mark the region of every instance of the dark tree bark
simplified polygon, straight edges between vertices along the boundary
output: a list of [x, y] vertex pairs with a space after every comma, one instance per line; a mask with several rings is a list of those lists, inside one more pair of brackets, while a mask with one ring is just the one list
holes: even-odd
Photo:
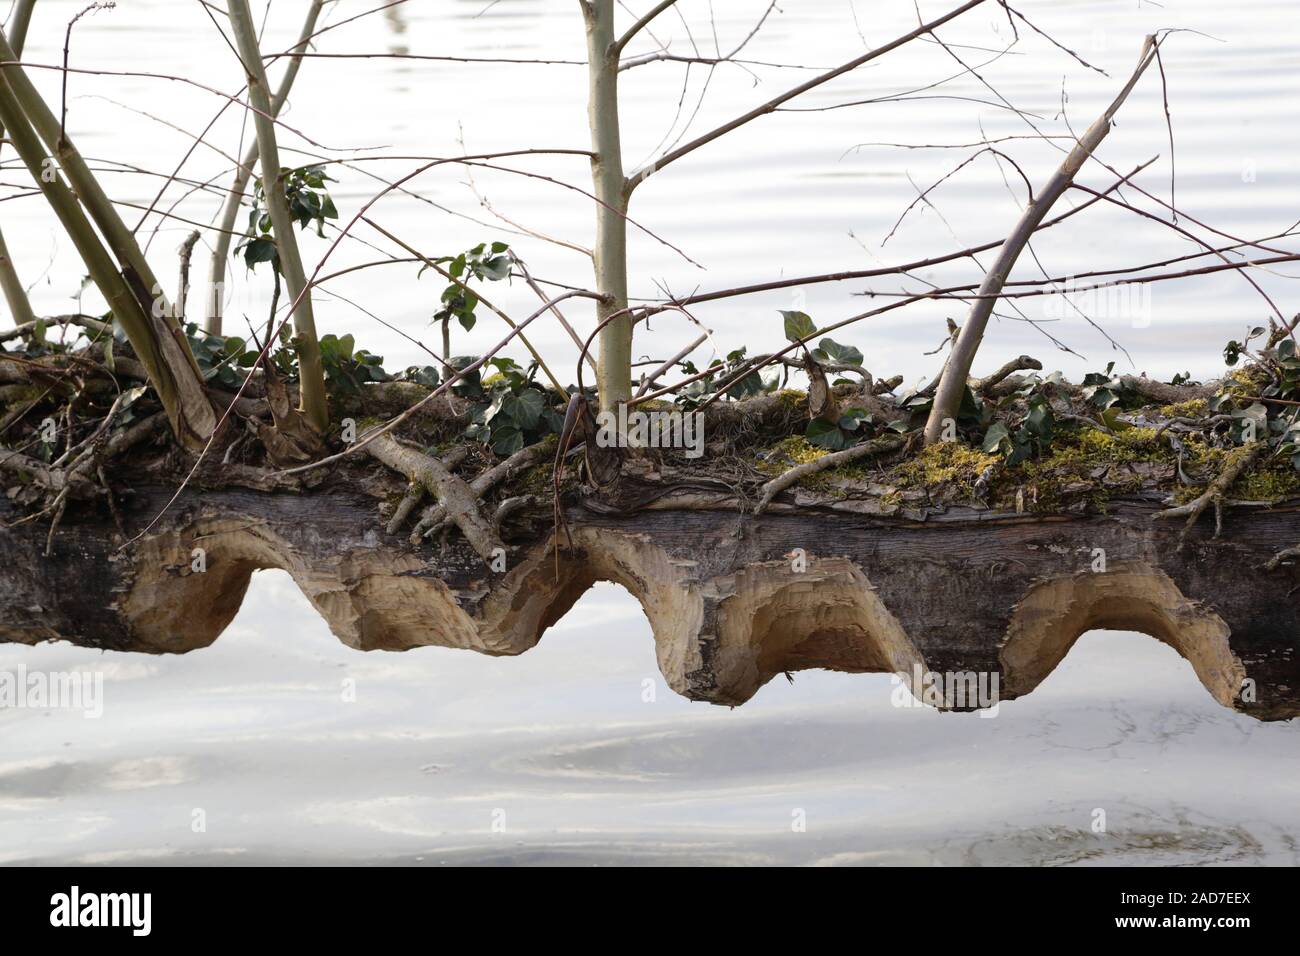
[[[1176, 523], [1151, 521], [1157, 502], [1113, 502], [1108, 516], [1032, 516], [957, 509], [925, 522], [853, 512], [852, 501], [806, 507], [775, 501], [761, 517], [744, 516], [725, 492], [682, 490], [589, 499], [566, 510], [574, 546], [563, 544], [557, 562], [549, 506], [514, 512], [504, 529], [508, 553], [503, 571], [490, 568], [458, 534], [443, 548], [412, 548], [403, 532], [387, 534], [374, 496], [343, 479], [297, 495], [238, 490], [186, 492], [150, 534], [125, 550], [115, 524], [91, 505], [68, 511], [47, 559], [45, 527], [35, 521], [0, 529], [0, 640], [30, 643], [51, 639], [125, 651], [185, 652], [213, 642], [237, 612], [253, 570], [286, 569], [342, 641], [360, 649], [400, 650], [434, 643], [501, 655], [526, 651], [596, 580], [619, 582], [641, 601], [654, 632], [659, 664], [670, 686], [690, 698], [728, 705], [743, 703], [774, 675], [809, 667], [858, 672], [979, 672], [998, 675], [1002, 700], [1028, 693], [1058, 664], [1081, 633], [1094, 628], [1132, 629], [1149, 634], [1177, 649], [1218, 702], [1267, 721], [1300, 715], [1300, 610], [1293, 567], [1263, 568], [1273, 554], [1296, 544], [1300, 527], [1294, 507], [1231, 513], [1220, 539], [1212, 539], [1208, 518], [1179, 552]], [[123, 515], [128, 533], [138, 532], [172, 494], [169, 487], [138, 487]], [[7, 525], [18, 515], [5, 503], [0, 517]]]

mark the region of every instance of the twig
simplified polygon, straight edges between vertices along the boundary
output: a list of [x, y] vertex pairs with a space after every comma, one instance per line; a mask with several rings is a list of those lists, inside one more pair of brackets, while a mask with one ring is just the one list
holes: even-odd
[[1243, 400], [1254, 401], [1300, 407], [1300, 401], [1291, 400], [1251, 395], [1253, 396], [1244, 396]]
[[495, 512], [492, 521], [494, 527], [500, 535], [504, 522], [512, 515], [537, 503], [537, 495], [527, 494], [508, 498], [502, 501]]
[[32, 334], [35, 330], [37, 325], [42, 323], [47, 326], [74, 324], [103, 335], [111, 331], [110, 325], [90, 316], [75, 314], [37, 319], [0, 332], [0, 343]]
[[1228, 414], [1221, 414], [1203, 418], [1199, 418], [1183, 416], [1175, 416], [1160, 425], [1154, 437], [1159, 438], [1167, 430], [1175, 425], [1188, 425], [1203, 428], [1222, 423], [1235, 421], [1235, 416]]
[[760, 499], [754, 510], [755, 515], [761, 514], [777, 494], [810, 475], [865, 457], [884, 454], [897, 450], [906, 443], [901, 435], [890, 435], [863, 443], [842, 451], [831, 453], [813, 461], [795, 466], [763, 485]]
[[996, 371], [985, 378], [971, 380], [970, 387], [977, 393], [984, 394], [1015, 372], [1028, 370], [1041, 371], [1043, 367], [1042, 362], [1028, 355], [1022, 355], [1017, 358], [1009, 361]]
[[[548, 297], [533, 278], [522, 259], [520, 259], [514, 251], [510, 249], [509, 254], [512, 261], [519, 270], [526, 283], [534, 292], [542, 302], [546, 302]], [[581, 348], [582, 340], [565, 317], [555, 305], [551, 305], [550, 309], [577, 346]], [[596, 371], [596, 363], [594, 358], [588, 354], [587, 360], [592, 370]]]
[[[387, 534], [395, 534], [405, 522], [426, 493], [425, 484], [412, 480], [405, 495], [395, 510], [386, 527]], [[441, 458], [441, 465], [450, 472], [468, 456], [468, 446], [458, 445]]]
[[1300, 557], [1300, 546], [1296, 546], [1279, 551], [1268, 561], [1263, 566], [1265, 571], [1274, 571], [1285, 561]]
[[449, 471], [440, 461], [401, 444], [391, 434], [383, 434], [370, 443], [368, 450], [371, 456], [416, 482], [423, 484], [437, 499], [448, 515], [462, 531], [470, 545], [486, 561], [490, 561], [503, 545], [496, 532], [480, 512], [475, 494], [466, 482]]
[[71, 33], [74, 26], [81, 18], [89, 13], [102, 9], [115, 9], [116, 3], [111, 0], [105, 2], [98, 2], [92, 3], [80, 11], [68, 22], [65, 33], [65, 41], [63, 49], [63, 64], [61, 94], [61, 107], [59, 141], [60, 146], [66, 142], [65, 133], [66, 129], [68, 69]]
[[[235, 178], [221, 213], [220, 228], [210, 261], [206, 326], [209, 333], [220, 336], [222, 329], [223, 291], [230, 240], [244, 194], [258, 158], [258, 144], [255, 138], [247, 148], [235, 171]], [[288, 97], [301, 65], [301, 56], [312, 33], [322, 5], [322, 0], [311, 0], [298, 43], [291, 51], [297, 53], [289, 61], [271, 102], [272, 112], [278, 117]], [[138, 230], [161, 197], [166, 183], [137, 225]]]
[[192, 253], [195, 245], [201, 237], [199, 230], [193, 230], [179, 248], [179, 279], [176, 302], [176, 318], [183, 325], [187, 315], [187, 307], [189, 284], [189, 276]]
[[[1191, 529], [1207, 507], [1214, 503], [1216, 511], [1222, 507], [1222, 500], [1227, 491], [1242, 473], [1254, 463], [1267, 446], [1266, 441], [1257, 441], [1243, 447], [1232, 456], [1220, 474], [1210, 484], [1204, 493], [1186, 504], [1156, 513], [1153, 519], [1171, 519], [1184, 517], [1188, 519], [1179, 538], [1179, 549], [1181, 550]], [[1216, 536], [1221, 521], [1216, 518]]]
[[[536, 464], [544, 458], [550, 449], [550, 442], [542, 441], [520, 450], [478, 476], [468, 484], [475, 497], [481, 498], [499, 483], [519, 472]], [[446, 509], [439, 505], [425, 509], [417, 526], [413, 529], [410, 539], [412, 544], [418, 544], [421, 538], [430, 536], [439, 530], [447, 517]]]
[[[363, 221], [407, 252], [417, 257], [427, 266], [466, 292], [470, 291], [468, 285], [461, 279], [457, 278], [440, 265], [427, 257], [370, 218], [362, 215]], [[539, 353], [527, 338], [520, 332], [519, 338], [536, 361], [539, 367], [558, 393], [567, 401], [569, 395]], [[513, 329], [520, 330], [520, 326], [479, 292], [476, 289], [473, 293], [480, 304], [484, 305]], [[553, 310], [555, 303], [549, 303], [548, 307]]]
[[855, 69], [919, 37], [927, 34], [953, 19], [982, 4], [985, 0], [968, 0], [964, 4], [892, 41], [794, 87], [750, 111], [698, 137], [651, 162], [628, 177], [627, 188], [628, 192], [651, 175], [680, 158], [761, 116], [774, 112], [783, 103]]
[[631, 26], [614, 44], [611, 54], [617, 56], [635, 36], [650, 24], [658, 15], [676, 4], [677, 0], [661, 0], [658, 4]]
[[[649, 307], [643, 311], [646, 315], [684, 305], [689, 305], [746, 295], [816, 284], [905, 274], [948, 262], [971, 257], [975, 254], [997, 248], [1007, 240], [1003, 238], [993, 240], [965, 249], [899, 265], [810, 276], [802, 276], [696, 294]], [[1081, 212], [1093, 204], [1101, 201], [1100, 197], [1094, 197], [1038, 225], [1036, 231], [1046, 230]], [[1126, 183], [1157, 160], [1153, 157], [1107, 187], [1103, 194], [1109, 194]]]
[[636, 393], [637, 397], [641, 396], [651, 388], [656, 381], [670, 370], [708, 339], [712, 330], [706, 330], [694, 340], [669, 359], [664, 362], [644, 378]]
[[926, 443], [938, 442], [946, 420], [954, 416], [966, 385], [972, 363], [983, 337], [990, 315], [1020, 253], [1052, 205], [1065, 192], [1084, 163], [1110, 132], [1114, 117], [1154, 58], [1156, 39], [1148, 35], [1143, 45], [1138, 64], [1125, 85], [1103, 113], [1088, 129], [1038, 195], [1037, 200], [1029, 205], [1002, 248], [980, 287], [978, 297], [951, 353], [925, 427]]

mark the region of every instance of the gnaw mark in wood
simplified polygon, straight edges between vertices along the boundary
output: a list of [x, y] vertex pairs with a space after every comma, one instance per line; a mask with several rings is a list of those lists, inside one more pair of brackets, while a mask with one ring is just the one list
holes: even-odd
[[[507, 656], [528, 650], [598, 580], [617, 582], [639, 600], [649, 621], [661, 670], [670, 688], [693, 699], [728, 705], [743, 703], [774, 676], [807, 668], [910, 674], [924, 670], [1000, 674], [1003, 700], [1030, 692], [1059, 663], [1081, 632], [1095, 627], [1133, 629], [1153, 635], [1185, 656], [1216, 701], [1265, 720], [1300, 716], [1300, 665], [1294, 652], [1300, 609], [1256, 569], [1295, 537], [1292, 514], [1260, 511], [1241, 516], [1217, 543], [1200, 542], [1197, 555], [1175, 553], [1176, 528], [1150, 524], [1151, 506], [1115, 508], [1107, 517], [993, 523], [955, 520], [932, 526], [897, 520], [788, 511], [746, 518], [746, 535], [736, 540], [734, 512], [653, 510], [630, 515], [568, 512], [575, 547], [561, 550], [558, 576], [546, 503], [511, 505], [518, 537], [505, 572], [495, 575], [459, 537], [435, 558], [420, 554], [373, 529], [369, 505], [346, 493], [321, 490], [293, 496], [243, 491], [210, 492], [189, 500], [185, 514], [112, 563], [84, 557], [109, 552], [117, 532], [107, 518], [69, 523], [62, 533], [68, 544], [47, 561], [39, 558], [44, 531], [27, 525], [0, 530], [0, 640], [30, 643], [56, 638], [119, 651], [182, 652], [210, 645], [235, 616], [253, 570], [276, 567], [288, 572], [341, 641], [363, 650], [439, 645]], [[206, 571], [178, 576], [164, 569], [189, 564], [196, 544], [206, 551]], [[1105, 574], [1080, 569], [1098, 546], [1115, 557]], [[132, 501], [128, 522], [157, 502]], [[781, 557], [804, 541], [800, 563]]]

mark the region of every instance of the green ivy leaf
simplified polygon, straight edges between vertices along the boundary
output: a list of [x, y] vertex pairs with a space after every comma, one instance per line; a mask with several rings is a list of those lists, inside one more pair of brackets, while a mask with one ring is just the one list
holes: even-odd
[[729, 397], [737, 400], [754, 395], [760, 394], [765, 391], [765, 386], [761, 375], [757, 372], [751, 372], [733, 384], [726, 392]]
[[479, 271], [481, 278], [485, 278], [491, 281], [498, 281], [508, 278], [510, 271], [510, 259], [505, 256], [498, 256], [484, 262]]
[[496, 454], [503, 457], [510, 455], [524, 448], [524, 434], [519, 428], [511, 424], [502, 424], [493, 427], [491, 435], [491, 447]]
[[838, 426], [842, 429], [848, 431], [856, 431], [863, 423], [870, 424], [872, 421], [872, 416], [866, 410], [854, 408], [846, 411], [839, 417]]
[[861, 366], [864, 360], [863, 354], [855, 347], [842, 345], [829, 338], [823, 338], [812, 354], [815, 361], [822, 365], [833, 364]]
[[274, 241], [266, 237], [258, 237], [250, 240], [242, 245], [242, 249], [245, 263], [248, 269], [255, 271], [256, 265], [265, 262], [272, 262], [276, 259], [277, 253]]
[[525, 430], [533, 428], [537, 423], [545, 407], [544, 401], [541, 393], [534, 388], [525, 388], [517, 394], [508, 396], [502, 406], [502, 413], [521, 429]]
[[1010, 445], [1011, 437], [1005, 424], [1001, 422], [994, 422], [986, 432], [982, 444], [982, 451], [988, 454], [998, 453], [1004, 451], [1004, 443]]
[[836, 424], [819, 419], [814, 419], [809, 422], [805, 432], [805, 439], [812, 445], [833, 450], [842, 450], [848, 448], [854, 443], [852, 437]]
[[799, 311], [780, 310], [780, 314], [784, 317], [784, 330], [786, 338], [790, 341], [806, 341], [817, 333], [814, 323], [806, 313]]
[[406, 370], [403, 377], [408, 381], [432, 388], [439, 386], [441, 380], [438, 370], [432, 366], [419, 367], [413, 366]]

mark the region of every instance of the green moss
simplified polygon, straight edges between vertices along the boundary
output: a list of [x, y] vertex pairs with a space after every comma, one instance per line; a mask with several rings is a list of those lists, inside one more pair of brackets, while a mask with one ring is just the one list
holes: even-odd
[[[1300, 497], [1300, 475], [1291, 465], [1288, 458], [1262, 460], [1238, 478], [1228, 490], [1227, 497], [1238, 500], [1269, 501]], [[1181, 485], [1174, 493], [1175, 501], [1180, 504], [1193, 500], [1205, 491], [1209, 483], [1229, 466], [1233, 460], [1246, 453], [1245, 446], [1228, 449], [1212, 447], [1192, 436], [1182, 436], [1187, 452], [1184, 458], [1184, 469], [1189, 475], [1201, 480], [1196, 485]]]
[[1161, 439], [1157, 439], [1155, 429], [1134, 428], [1111, 434], [1092, 429], [1062, 433], [1056, 437], [1047, 456], [1037, 460], [1029, 460], [1012, 470], [1012, 474], [1022, 472], [1032, 477], [1050, 473], [1084, 476], [1099, 467], [1112, 464], [1129, 464], [1139, 462], [1168, 462], [1174, 459], [1173, 453]]
[[1053, 510], [1083, 499], [1102, 512], [1112, 494], [1137, 490], [1148, 477], [1129, 468], [1109, 468], [1113, 465], [1131, 465], [1141, 463], [1172, 463], [1176, 458], [1165, 441], [1157, 437], [1154, 428], [1129, 428], [1110, 434], [1096, 429], [1086, 428], [1077, 431], [1060, 433], [1056, 437], [1048, 455], [1041, 459], [1025, 461], [1007, 473], [1004, 484], [1026, 489], [1026, 506], [1031, 510]]
[[43, 398], [49, 393], [50, 388], [40, 385], [28, 385], [17, 384], [0, 387], [0, 403], [15, 406]]
[[[544, 460], [520, 473], [511, 483], [519, 485], [520, 493], [542, 496], [552, 492], [554, 487], [554, 460]], [[563, 484], [567, 485], [574, 480], [578, 470], [579, 462], [573, 462], [567, 467]], [[558, 445], [558, 436], [548, 435], [540, 441], [549, 445]]]
[[971, 486], [988, 467], [997, 465], [1002, 461], [998, 455], [988, 454], [957, 442], [940, 442], [924, 448], [913, 458], [899, 464], [889, 476], [892, 483], [904, 488], [921, 488], [932, 489], [943, 484], [958, 483]]
[[[830, 454], [828, 450], [810, 444], [804, 437], [797, 435], [788, 437], [766, 449], [763, 458], [754, 463], [760, 471], [773, 476], [778, 476], [794, 466], [816, 461]], [[837, 480], [844, 478], [855, 466], [851, 464], [825, 470], [801, 479], [799, 485], [830, 496], [842, 496], [847, 493], [837, 485]]]
[[1300, 476], [1288, 461], [1279, 466], [1269, 466], [1249, 472], [1237, 480], [1230, 490], [1230, 496], [1241, 500], [1260, 501], [1271, 501], [1296, 497], [1300, 497]]
[[553, 489], [553, 462], [544, 462], [536, 465], [522, 473], [517, 480], [521, 486], [522, 492], [528, 494], [541, 495]]
[[805, 464], [819, 459], [828, 454], [828, 450], [811, 445], [803, 436], [796, 435], [786, 438], [767, 449], [764, 458], [758, 465], [760, 469], [773, 474], [780, 474], [793, 465]]
[[[1265, 458], [1236, 480], [1228, 490], [1227, 497], [1241, 500], [1268, 501], [1300, 496], [1300, 476], [1291, 465], [1288, 459], [1278, 460]], [[1246, 446], [1242, 446], [1228, 450], [1213, 448], [1199, 448], [1198, 464], [1202, 465], [1207, 483], [1247, 452]], [[1189, 501], [1204, 490], [1203, 485], [1185, 494]]]
[[[880, 474], [878, 461], [866, 460], [827, 470], [803, 480], [800, 484], [830, 497], [854, 491], [851, 479], [867, 478], [893, 488], [880, 495], [881, 504], [902, 506], [909, 491], [924, 490], [934, 501], [969, 502], [981, 475], [993, 465], [992, 487], [979, 500], [991, 507], [1010, 510], [1020, 505], [1029, 512], [1051, 512], [1085, 505], [1104, 513], [1112, 497], [1151, 489], [1155, 482], [1182, 502], [1195, 497], [1243, 450], [1215, 448], [1197, 433], [1180, 433], [1185, 474], [1204, 481], [1196, 485], [1171, 484], [1170, 479], [1177, 457], [1166, 435], [1157, 436], [1156, 428], [1128, 428], [1111, 433], [1088, 427], [1060, 429], [1046, 455], [1007, 467], [1001, 457], [959, 442], [939, 443], [924, 448]], [[1240, 500], [1269, 501], [1300, 497], [1300, 476], [1287, 461], [1260, 463], [1234, 484], [1229, 496]], [[756, 465], [765, 473], [776, 476], [792, 466], [818, 460], [829, 453], [794, 435], [771, 446]], [[1167, 407], [1164, 412], [1195, 415], [1205, 412], [1203, 399]]]
[[1208, 402], [1204, 399], [1197, 398], [1161, 407], [1160, 413], [1167, 418], [1184, 417], [1195, 418], [1207, 416], [1209, 412]]
[[1265, 369], [1256, 365], [1249, 365], [1232, 371], [1225, 377], [1223, 391], [1236, 398], [1243, 399], [1259, 395], [1262, 389], [1268, 385], [1271, 381]]
[[1132, 428], [1118, 431], [1111, 435], [1092, 428], [1076, 433], [1078, 446], [1085, 457], [1098, 462], [1131, 461], [1135, 459], [1148, 460], [1157, 460], [1168, 456], [1169, 446], [1158, 438], [1155, 428]]

